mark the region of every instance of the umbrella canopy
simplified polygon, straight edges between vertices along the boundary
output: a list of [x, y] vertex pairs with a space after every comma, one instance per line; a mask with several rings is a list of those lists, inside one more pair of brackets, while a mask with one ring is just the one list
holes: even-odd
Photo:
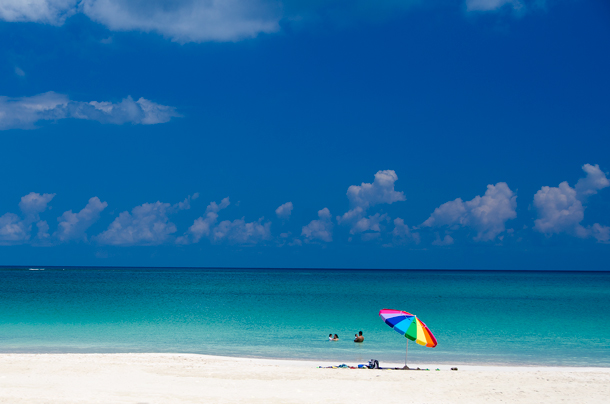
[[384, 321], [387, 324], [400, 334], [422, 346], [431, 347], [437, 347], [437, 340], [429, 329], [416, 315], [403, 311], [387, 309], [382, 309], [379, 313], [380, 316]]

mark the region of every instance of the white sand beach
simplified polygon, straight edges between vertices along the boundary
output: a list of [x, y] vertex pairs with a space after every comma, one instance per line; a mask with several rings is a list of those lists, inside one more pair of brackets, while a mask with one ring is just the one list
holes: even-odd
[[0, 354], [0, 403], [14, 404], [27, 403], [150, 403], [311, 403], [315, 402], [338, 403], [370, 401], [374, 402], [455, 403], [517, 402], [522, 403], [607, 403], [610, 396], [610, 368], [571, 368], [458, 366], [459, 371], [451, 371], [449, 365], [440, 366], [441, 370], [421, 371], [408, 371], [355, 369], [321, 369], [316, 367], [332, 364], [325, 362], [218, 357], [190, 354]]

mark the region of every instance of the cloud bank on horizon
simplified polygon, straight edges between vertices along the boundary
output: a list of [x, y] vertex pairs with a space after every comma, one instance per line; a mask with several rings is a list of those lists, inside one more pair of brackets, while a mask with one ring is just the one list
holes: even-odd
[[[183, 201], [174, 204], [159, 202], [142, 204], [119, 214], [103, 232], [89, 238], [85, 232], [100, 218], [100, 214], [109, 204], [94, 196], [79, 212], [67, 211], [57, 218], [57, 230], [50, 234], [48, 223], [39, 216], [47, 210], [55, 194], [31, 192], [20, 199], [19, 206], [22, 214], [6, 213], [0, 217], [0, 245], [30, 244], [47, 246], [76, 241], [113, 246], [153, 246], [163, 244], [189, 245], [198, 243], [205, 238], [212, 244], [226, 243], [240, 245], [272, 244], [276, 246], [333, 243], [334, 220], [327, 206], [317, 212], [317, 218], [302, 226], [300, 236], [288, 241], [292, 234], [284, 232], [275, 238], [271, 231], [272, 222], [261, 217], [257, 221], [246, 222], [245, 217], [217, 222], [221, 212], [230, 205], [229, 197], [208, 204], [204, 213], [181, 235], [176, 237], [177, 227], [170, 219], [172, 215], [191, 209], [191, 203], [198, 198], [197, 192]], [[347, 193], [350, 208], [344, 215], [335, 217], [337, 225], [349, 227], [349, 236], [358, 234], [363, 242], [381, 240], [385, 234], [392, 241], [383, 245], [387, 247], [421, 243], [424, 231], [435, 238], [426, 237], [431, 246], [449, 246], [454, 244], [459, 229], [474, 230], [473, 242], [501, 242], [506, 234], [512, 234], [514, 229], [506, 229], [506, 223], [517, 217], [517, 196], [506, 183], [489, 184], [485, 193], [467, 201], [457, 198], [441, 205], [419, 226], [410, 226], [400, 217], [392, 218], [386, 213], [366, 214], [372, 207], [406, 201], [405, 192], [394, 190], [398, 175], [392, 170], [380, 170], [375, 174], [373, 182], [349, 186]], [[593, 238], [602, 243], [610, 243], [610, 227], [599, 223], [583, 226], [584, 212], [588, 199], [610, 185], [607, 175], [597, 165], [585, 164], [582, 168], [586, 175], [572, 187], [565, 181], [557, 187], [544, 186], [533, 196], [533, 204], [538, 216], [534, 221], [533, 230], [548, 237], [562, 233], [582, 239]], [[286, 220], [294, 208], [293, 202], [288, 202], [275, 209], [278, 218]], [[36, 236], [32, 237], [34, 223], [37, 230]], [[445, 234], [438, 234], [442, 228]]]
[[[349, 2], [338, 0], [322, 1], [280, 0], [232, 0], [216, 1], [194, 0], [160, 0], [144, 2], [135, 0], [35, 0], [31, 1], [5, 0], [0, 5], [0, 19], [9, 22], [32, 22], [60, 26], [73, 15], [82, 14], [112, 31], [131, 31], [154, 32], [179, 43], [215, 41], [236, 41], [281, 31], [282, 23], [315, 21], [326, 19], [342, 21], [384, 15], [390, 16], [395, 12], [417, 6], [419, 2], [415, 0], [389, 0], [380, 4], [360, 0]], [[492, 12], [502, 9], [510, 9], [518, 12], [544, 7], [544, 0], [466, 0], [464, 4], [467, 12]]]

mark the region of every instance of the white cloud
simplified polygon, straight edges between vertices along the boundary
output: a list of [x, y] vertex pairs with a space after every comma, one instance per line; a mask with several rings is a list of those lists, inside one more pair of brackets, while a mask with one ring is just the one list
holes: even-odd
[[0, 217], [0, 244], [4, 245], [9, 244], [15, 244], [22, 243], [29, 240], [30, 235], [31, 225], [26, 225], [17, 214], [7, 213]]
[[191, 205], [184, 202], [175, 204], [163, 203], [159, 201], [153, 203], [145, 203], [132, 209], [131, 213], [126, 211], [122, 212], [109, 226], [107, 230], [92, 238], [100, 244], [104, 244], [120, 246], [143, 245], [158, 245], [168, 241], [173, 233], [177, 230], [175, 224], [169, 221], [168, 215], [172, 214], [183, 209], [189, 209]]
[[67, 17], [76, 13], [78, 0], [2, 0], [0, 3], [0, 19], [11, 22], [36, 22], [54, 25], [61, 25]]
[[577, 198], [585, 203], [587, 197], [597, 194], [598, 191], [609, 186], [610, 186], [610, 182], [603, 171], [602, 172], [598, 165], [585, 164], [582, 168], [587, 175], [583, 178], [579, 179], [575, 187], [577, 194]]
[[305, 237], [306, 241], [312, 241], [319, 240], [327, 242], [332, 242], [332, 233], [333, 225], [331, 215], [329, 209], [325, 207], [318, 212], [319, 219], [313, 220], [307, 225], [302, 228], [301, 235]]
[[278, 32], [281, 9], [279, 2], [259, 0], [247, 0], [200, 1], [194, 0], [170, 1], [150, 1], [146, 2], [119, 0], [84, 0], [82, 10], [90, 18], [105, 25], [110, 29], [116, 31], [126, 31], [135, 30], [147, 32], [156, 32], [177, 42], [232, 41], [256, 36], [260, 33]]
[[211, 202], [206, 209], [205, 215], [197, 218], [184, 235], [176, 239], [176, 244], [186, 244], [197, 243], [204, 237], [208, 237], [215, 242], [221, 242], [226, 241], [237, 244], [254, 244], [271, 239], [271, 232], [270, 230], [271, 222], [263, 222], [264, 217], [254, 222], [245, 222], [244, 218], [238, 219], [231, 221], [227, 220], [223, 221], [216, 225], [219, 216], [217, 212], [229, 206], [230, 202], [228, 197], [222, 200], [219, 205], [215, 202]]
[[[380, 204], [391, 204], [398, 201], [404, 201], [406, 198], [403, 192], [395, 191], [394, 184], [398, 178], [397, 174], [392, 170], [380, 170], [375, 175], [373, 183], [363, 183], [360, 185], [353, 185], [348, 188], [347, 195], [351, 209], [341, 216], [337, 216], [337, 222], [341, 225], [349, 225], [351, 234], [363, 233], [367, 231], [380, 232], [380, 222], [385, 220], [389, 221], [391, 219], [386, 215], [381, 215], [378, 213], [374, 215], [366, 217], [366, 211], [371, 207]], [[368, 239], [374, 238], [370, 236], [364, 237]]]
[[403, 244], [401, 243], [413, 242], [418, 245], [420, 241], [420, 235], [416, 232], [412, 232], [410, 228], [405, 224], [403, 219], [397, 217], [394, 221], [394, 228], [392, 232], [394, 243]]
[[590, 228], [591, 235], [599, 241], [597, 242], [605, 243], [609, 243], [610, 241], [610, 227], [608, 226], [603, 226], [598, 223], [594, 223]]
[[337, 222], [340, 224], [352, 224], [356, 223], [359, 219], [363, 217], [366, 211], [363, 207], [358, 206], [349, 210], [341, 216], [337, 216]]
[[[61, 26], [69, 16], [80, 13], [114, 31], [135, 31], [156, 33], [179, 43], [215, 41], [235, 41], [280, 31], [282, 22], [294, 24], [325, 21], [335, 22], [342, 26], [349, 22], [367, 19], [380, 20], [422, 2], [418, 0], [385, 0], [381, 3], [362, 0], [306, 0], [150, 0], [1, 0], [0, 5], [0, 19], [11, 22], [35, 22]], [[466, 10], [470, 12], [487, 12], [509, 8], [519, 13], [527, 9], [544, 7], [545, 0], [465, 0]]]
[[495, 185], [489, 185], [483, 197], [477, 195], [474, 199], [465, 202], [460, 198], [447, 202], [436, 208], [432, 214], [421, 226], [426, 227], [456, 226], [473, 227], [478, 233], [474, 238], [475, 241], [488, 241], [492, 240], [501, 233], [505, 231], [505, 224], [507, 220], [516, 218], [516, 197], [505, 182], [500, 182]]
[[466, 10], [469, 12], [493, 12], [501, 10], [509, 10], [519, 15], [521, 15], [529, 11], [545, 9], [546, 7], [546, 0], [465, 0]]
[[201, 238], [210, 236], [213, 227], [217, 221], [219, 211], [229, 206], [230, 202], [229, 197], [227, 197], [222, 200], [220, 204], [216, 204], [216, 202], [212, 202], [207, 206], [205, 215], [196, 219], [184, 235], [176, 239], [176, 243], [181, 244], [190, 244], [199, 242]]
[[91, 197], [84, 208], [77, 213], [73, 213], [72, 210], [66, 211], [58, 219], [58, 230], [52, 235], [61, 242], [80, 239], [85, 240], [87, 239], [85, 232], [90, 226], [98, 220], [102, 211], [108, 206], [107, 202], [101, 202], [98, 197]]
[[358, 218], [358, 220], [354, 222], [350, 230], [350, 234], [354, 234], [363, 233], [368, 231], [377, 232], [381, 231], [380, 223], [383, 221], [389, 221], [389, 218], [387, 214], [382, 214], [376, 213], [375, 215], [371, 215], [367, 217], [362, 217]]
[[405, 201], [406, 198], [403, 192], [398, 192], [394, 190], [394, 184], [398, 177], [394, 170], [380, 170], [375, 174], [373, 183], [363, 183], [359, 186], [353, 185], [348, 188], [347, 195], [349, 201], [352, 207], [360, 207], [366, 210], [368, 207], [383, 203], [390, 204], [399, 201]]
[[275, 211], [275, 212], [278, 217], [278, 218], [287, 219], [289, 218], [293, 209], [293, 205], [292, 202], [287, 202], [278, 207]]
[[[23, 214], [23, 218], [13, 213], [6, 213], [0, 217], [0, 244], [21, 244], [29, 241], [32, 229], [32, 224], [39, 221], [39, 214], [45, 211], [49, 202], [50, 202], [56, 194], [40, 194], [32, 192], [22, 197], [19, 203], [19, 207]], [[46, 221], [38, 226], [45, 227]]]
[[292, 232], [283, 232], [285, 233], [280, 233], [280, 239], [277, 244], [280, 248], [286, 245], [291, 246], [301, 246], [302, 242], [299, 238], [291, 237], [292, 236]]
[[14, 128], [29, 129], [34, 128], [34, 123], [40, 120], [54, 120], [61, 119], [66, 117], [66, 108], [69, 102], [68, 96], [52, 92], [48, 92], [30, 97], [11, 98], [0, 96], [0, 130], [10, 129]]
[[66, 18], [77, 13], [81, 13], [115, 31], [131, 31], [154, 32], [179, 43], [213, 41], [234, 41], [255, 37], [262, 33], [279, 32], [281, 21], [294, 23], [308, 21], [319, 22], [322, 18], [338, 22], [342, 25], [349, 20], [359, 21], [363, 18], [379, 19], [380, 17], [394, 15], [397, 10], [405, 9], [419, 2], [415, 0], [386, 0], [377, 3], [364, 0], [355, 0], [347, 2], [342, 0], [194, 0], [49, 0], [3, 0], [0, 4], [0, 19], [13, 22], [28, 21], [58, 25], [63, 24]]
[[23, 77], [25, 76], [25, 72], [20, 68], [16, 66], [14, 69], [15, 74], [21, 77]]
[[227, 220], [220, 222], [213, 230], [212, 236], [214, 241], [218, 242], [226, 240], [232, 243], [241, 244], [256, 244], [262, 241], [271, 239], [271, 232], [270, 230], [271, 222], [267, 222], [263, 223], [264, 217], [255, 222], [245, 222], [244, 218], [231, 221]]
[[433, 245], [440, 246], [452, 245], [454, 243], [454, 239], [449, 235], [445, 235], [443, 239], [442, 240], [437, 232], [436, 234], [436, 238], [432, 243]]
[[31, 216], [37, 219], [39, 214], [45, 211], [49, 202], [51, 201], [56, 194], [40, 194], [32, 192], [31, 193], [22, 197], [19, 204], [19, 207], [23, 213], [27, 216]]
[[466, 6], [468, 11], [489, 11], [496, 10], [509, 4], [513, 9], [519, 9], [524, 5], [518, 0], [466, 0]]
[[36, 238], [41, 244], [46, 245], [50, 245], [49, 241], [51, 237], [49, 233], [49, 226], [47, 222], [45, 221], [40, 221], [36, 223], [36, 225], [38, 230]]
[[538, 217], [535, 221], [534, 229], [549, 236], [553, 234], [566, 233], [581, 238], [594, 237], [600, 242], [608, 242], [610, 229], [597, 223], [591, 226], [585, 227], [580, 224], [584, 217], [584, 204], [589, 196], [594, 195], [600, 190], [610, 185], [605, 173], [600, 170], [598, 165], [585, 164], [582, 168], [586, 173], [586, 177], [579, 180], [574, 188], [570, 187], [566, 180], [557, 187], [544, 186], [534, 195], [534, 205], [538, 213]]
[[269, 33], [278, 31], [283, 7], [279, 1], [256, 0], [224, 0], [220, 1], [200, 0], [152, 0], [148, 1], [128, 0], [3, 0], [0, 4], [0, 19], [13, 22], [23, 22], [28, 21], [58, 25], [63, 24], [66, 18], [77, 13], [83, 13], [92, 20], [100, 23], [114, 31], [131, 31], [156, 32], [177, 42], [232, 41], [253, 37], [261, 33]]
[[164, 106], [142, 98], [135, 102], [130, 96], [117, 103], [93, 101], [89, 102], [71, 101], [67, 95], [59, 94], [51, 91], [33, 96], [12, 98], [0, 96], [0, 130], [15, 129], [34, 129], [37, 122], [45, 120], [56, 120], [70, 118], [92, 120], [103, 123], [120, 124], [130, 123], [135, 124], [154, 124], [167, 122], [173, 117], [180, 117], [174, 107]]
[[178, 210], [186, 210], [190, 209], [191, 205], [190, 206], [191, 200], [195, 200], [199, 198], [199, 193], [194, 193], [193, 195], [189, 195], [185, 200], [174, 205], [174, 207]]

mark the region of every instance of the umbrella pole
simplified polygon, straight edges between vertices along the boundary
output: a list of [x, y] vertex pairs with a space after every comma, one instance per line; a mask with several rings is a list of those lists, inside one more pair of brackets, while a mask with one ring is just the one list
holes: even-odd
[[405, 368], [408, 368], [407, 363], [408, 347], [408, 338], [407, 340], [406, 346], [405, 361]]

